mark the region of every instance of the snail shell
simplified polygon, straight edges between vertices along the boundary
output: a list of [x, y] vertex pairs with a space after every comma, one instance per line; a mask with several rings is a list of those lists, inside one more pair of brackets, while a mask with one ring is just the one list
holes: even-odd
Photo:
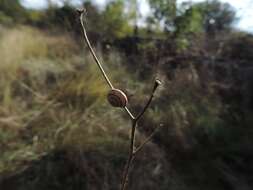
[[118, 89], [113, 89], [108, 93], [107, 98], [109, 103], [114, 107], [120, 107], [122, 108], [126, 106], [128, 102], [128, 99], [125, 93], [122, 91]]

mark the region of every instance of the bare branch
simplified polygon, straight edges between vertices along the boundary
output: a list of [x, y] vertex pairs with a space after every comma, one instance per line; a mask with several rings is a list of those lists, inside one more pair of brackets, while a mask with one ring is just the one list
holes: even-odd
[[154, 96], [155, 92], [159, 85], [161, 85], [161, 81], [157, 79], [156, 78], [155, 82], [152, 92], [152, 93], [149, 99], [143, 109], [140, 113], [136, 118], [137, 121], [142, 117], [149, 107], [151, 103]]
[[135, 137], [136, 131], [137, 122], [134, 120], [133, 119], [132, 123], [131, 140], [129, 154], [129, 156], [124, 170], [123, 175], [121, 186], [120, 190], [125, 190], [127, 183], [129, 174], [129, 170], [133, 160], [134, 152]]
[[101, 63], [100, 62], [97, 56], [96, 55], [96, 54], [92, 47], [88, 37], [87, 34], [86, 29], [84, 25], [84, 21], [83, 19], [85, 12], [85, 10], [83, 9], [79, 10], [77, 10], [77, 11], [80, 16], [80, 21], [83, 31], [85, 41], [92, 55], [100, 70], [104, 78], [111, 89], [113, 89], [114, 88], [110, 80], [104, 70]]
[[138, 146], [134, 152], [134, 156], [135, 155], [142, 150], [143, 147], [150, 141], [151, 141], [151, 140], [161, 126], [162, 125], [158, 125], [153, 131], [145, 140], [139, 147]]
[[135, 118], [133, 114], [131, 112], [127, 107], [124, 108], [125, 110], [132, 120], [135, 120]]
[[152, 92], [152, 93], [148, 101], [141, 112], [140, 113], [137, 117], [134, 117], [128, 109], [126, 106], [125, 109], [130, 116], [132, 120], [132, 126], [131, 137], [130, 141], [131, 141], [130, 145], [129, 156], [123, 174], [123, 176], [120, 190], [125, 190], [128, 182], [129, 170], [135, 157], [136, 153], [140, 151], [148, 141], [152, 140], [151, 139], [154, 135], [156, 131], [155, 129], [153, 132], [137, 150], [135, 150], [135, 136], [137, 124], [138, 121], [143, 115], [146, 111], [150, 105], [154, 96], [155, 92], [157, 88], [161, 83], [161, 81], [157, 79], [155, 82]]

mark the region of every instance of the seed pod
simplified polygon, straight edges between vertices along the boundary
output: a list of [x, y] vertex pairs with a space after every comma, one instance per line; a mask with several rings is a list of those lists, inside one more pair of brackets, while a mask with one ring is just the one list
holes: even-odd
[[113, 89], [108, 93], [107, 98], [109, 103], [114, 107], [119, 107], [123, 108], [127, 105], [128, 101], [128, 99], [125, 93], [122, 91], [118, 89]]

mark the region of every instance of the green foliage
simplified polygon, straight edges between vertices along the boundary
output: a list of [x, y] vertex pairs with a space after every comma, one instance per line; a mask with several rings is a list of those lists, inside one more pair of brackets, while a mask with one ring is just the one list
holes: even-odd
[[[115, 40], [126, 36], [130, 34], [133, 29], [130, 27], [127, 14], [125, 14], [125, 5], [124, 1], [118, 0], [114, 1], [110, 1], [106, 6], [104, 10], [100, 10], [95, 4], [90, 1], [85, 1], [83, 4], [86, 10], [87, 14], [87, 19], [85, 19], [87, 26], [87, 30], [92, 41], [96, 42], [97, 41], [104, 41], [111, 42]], [[48, 8], [40, 19], [37, 23], [44, 25], [51, 28], [55, 28], [56, 26], [62, 30], [74, 32], [81, 33], [77, 15], [75, 11], [75, 7], [68, 3], [65, 3], [63, 7], [52, 6]], [[38, 18], [39, 15], [33, 15]], [[36, 19], [30, 19], [35, 21]]]
[[191, 39], [193, 38], [204, 31], [203, 26], [203, 16], [198, 8], [194, 6], [193, 6], [189, 8], [184, 12], [184, 13], [176, 17], [175, 21], [175, 25], [176, 29], [175, 32], [176, 38], [176, 42], [178, 50], [181, 51], [185, 50], [189, 47]]
[[103, 34], [106, 34], [109, 41], [113, 41], [113, 39], [121, 38], [126, 36], [131, 33], [131, 29], [128, 22], [126, 15], [124, 13], [124, 1], [120, 0], [115, 0], [117, 1], [112, 1], [109, 3], [107, 5], [105, 9], [102, 14], [103, 22]]
[[[128, 10], [128, 15], [129, 19], [134, 20], [136, 23], [136, 19], [138, 19], [139, 6], [138, 1], [139, 0], [127, 0], [126, 3], [128, 9], [127, 12]], [[135, 22], [134, 24], [136, 24]]]
[[193, 6], [185, 11], [185, 13], [177, 17], [175, 21], [177, 35], [185, 35], [193, 33], [198, 33], [203, 31], [203, 27], [202, 22], [203, 24], [203, 18], [201, 13], [199, 9], [198, 8]]
[[18, 22], [22, 22], [24, 21], [26, 17], [26, 13], [24, 8], [21, 5], [19, 1], [20, 0], [0, 0], [0, 9], [2, 13]]
[[6, 15], [6, 14], [1, 11], [0, 12], [0, 23], [5, 25], [9, 25], [13, 23], [13, 19], [11, 17]]
[[42, 12], [35, 10], [31, 10], [27, 11], [27, 16], [28, 14], [27, 19], [27, 24], [36, 25], [38, 25], [42, 23], [44, 17], [42, 16], [44, 16]]
[[177, 9], [176, 4], [176, 0], [149, 0], [149, 2], [155, 18], [158, 22], [163, 23], [164, 23], [164, 29], [168, 31], [172, 31], [174, 26], [174, 20], [176, 16], [176, 11]]
[[195, 40], [193, 39], [199, 38], [202, 34], [213, 35], [219, 32], [229, 31], [231, 26], [235, 19], [235, 12], [229, 4], [224, 3], [214, 0], [205, 2], [193, 4], [191, 3], [186, 3], [180, 8], [182, 13], [176, 17], [175, 21], [175, 25], [176, 31], [175, 29], [176, 40], [177, 46], [179, 51], [185, 50], [192, 45], [190, 44]]
[[[100, 11], [97, 6], [92, 3], [89, 1], [85, 2], [84, 2], [83, 6], [84, 6], [87, 12], [87, 17], [86, 22], [88, 26], [87, 29], [90, 33], [94, 33], [100, 35], [102, 35], [102, 30], [103, 32], [103, 26], [102, 19], [103, 19]], [[103, 34], [103, 35], [107, 35], [105, 34]]]
[[227, 3], [222, 3], [217, 0], [212, 0], [207, 2], [199, 3], [192, 6], [194, 6], [198, 9], [202, 15], [203, 19], [203, 27], [206, 32], [211, 34], [217, 32], [227, 30], [231, 28], [231, 24], [235, 21], [235, 10]]
[[54, 6], [48, 8], [43, 15], [42, 20], [38, 21], [42, 24], [48, 26], [46, 27], [54, 28], [57, 26], [63, 30], [68, 31], [75, 31], [77, 30], [75, 26], [76, 22], [76, 16], [77, 16], [72, 6], [66, 4], [62, 7], [58, 7]]

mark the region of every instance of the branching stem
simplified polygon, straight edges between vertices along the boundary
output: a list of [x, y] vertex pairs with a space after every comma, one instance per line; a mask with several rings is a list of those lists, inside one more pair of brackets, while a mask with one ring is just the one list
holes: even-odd
[[138, 145], [140, 146], [136, 148], [134, 152], [134, 156], [135, 155], [142, 150], [142, 149], [153, 137], [156, 133], [158, 129], [160, 126], [160, 125], [156, 127], [153, 131], [144, 141], [141, 145]]
[[144, 146], [146, 144], [151, 140], [154, 135], [156, 131], [155, 129], [152, 134], [145, 140], [143, 144], [141, 144], [136, 150], [135, 148], [135, 144], [136, 128], [138, 124], [138, 122], [142, 117], [145, 113], [149, 107], [154, 97], [155, 92], [157, 88], [161, 83], [159, 80], [156, 80], [151, 94], [146, 104], [142, 110], [138, 115], [139, 116], [135, 117], [132, 114], [132, 125], [130, 141], [130, 145], [128, 158], [123, 174], [121, 186], [120, 190], [125, 190], [128, 183], [129, 170], [134, 160], [136, 153], [140, 151]]
[[[120, 190], [126, 190], [126, 189], [128, 182], [129, 171], [136, 155], [144, 146], [144, 145], [148, 143], [154, 135], [156, 131], [155, 129], [152, 134], [136, 149], [135, 150], [135, 145], [136, 129], [139, 121], [145, 113], [149, 107], [154, 97], [155, 92], [157, 88], [161, 83], [159, 80], [156, 80], [151, 94], [147, 102], [141, 112], [136, 116], [133, 115], [130, 110], [126, 107], [124, 107], [124, 108], [126, 112], [129, 116], [132, 122], [131, 134], [130, 141], [129, 153], [127, 162], [126, 163], [125, 168], [123, 172], [121, 185]], [[87, 34], [85, 27], [83, 18], [85, 13], [84, 9], [78, 11], [80, 17], [80, 20], [83, 31], [85, 41], [92, 55], [102, 74], [107, 83], [111, 89], [115, 89], [114, 88], [110, 80], [104, 70], [95, 52], [92, 47], [88, 37]]]

